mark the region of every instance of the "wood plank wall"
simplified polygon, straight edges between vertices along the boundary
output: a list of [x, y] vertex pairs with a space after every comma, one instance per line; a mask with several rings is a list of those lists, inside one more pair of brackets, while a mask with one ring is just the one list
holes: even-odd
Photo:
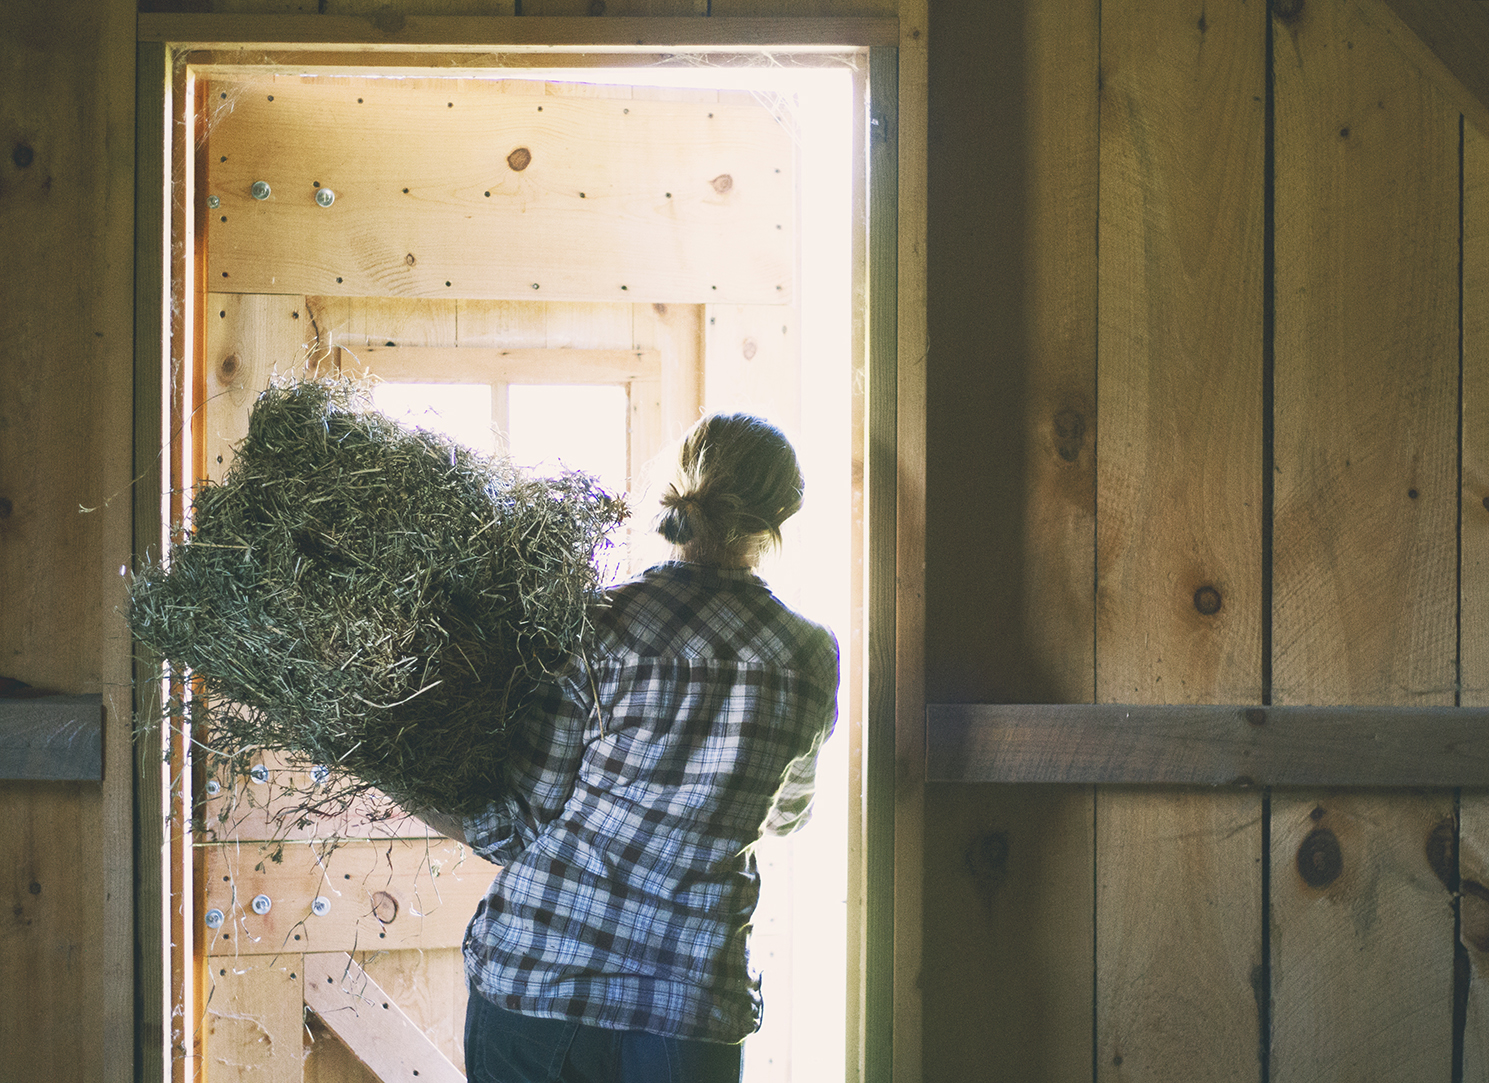
[[[1404, 704], [1483, 704], [1488, 464], [1482, 401], [1489, 388], [1489, 165], [1483, 138], [1352, 0], [1282, 5], [1032, 2], [1012, 5], [938, 4], [932, 9], [926, 683], [930, 702], [1058, 702]], [[1477, 794], [942, 786], [926, 793], [924, 1078], [970, 1080], [1443, 1080], [1489, 1078], [1482, 970], [1489, 938], [1489, 799]]]
[[63, 0], [49, 5], [6, 5], [0, 11], [0, 227], [8, 239], [0, 285], [0, 673], [54, 692], [103, 694], [107, 713], [103, 783], [0, 783], [0, 1075], [7, 1079], [124, 1080], [133, 1075], [133, 928], [130, 652], [117, 609], [123, 598], [119, 567], [129, 561], [133, 268], [134, 9], [129, 0]]

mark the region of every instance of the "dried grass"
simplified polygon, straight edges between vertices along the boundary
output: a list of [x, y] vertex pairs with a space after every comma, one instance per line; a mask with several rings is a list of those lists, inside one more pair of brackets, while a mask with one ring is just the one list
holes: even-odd
[[500, 795], [506, 726], [526, 707], [540, 678], [582, 643], [598, 580], [596, 551], [626, 514], [624, 502], [578, 471], [551, 478], [532, 477], [503, 458], [487, 458], [433, 433], [409, 430], [371, 409], [365, 385], [337, 379], [271, 386], [252, 409], [249, 433], [221, 484], [205, 484], [194, 496], [192, 530], [163, 563], [144, 567], [133, 581], [128, 619], [138, 640], [193, 678], [194, 694], [171, 699], [165, 714], [188, 726], [210, 770], [244, 773], [264, 750], [287, 753], [292, 765], [318, 765], [319, 785], [296, 796], [296, 815], [336, 813], [374, 786], [413, 804], [455, 813], [471, 811]]

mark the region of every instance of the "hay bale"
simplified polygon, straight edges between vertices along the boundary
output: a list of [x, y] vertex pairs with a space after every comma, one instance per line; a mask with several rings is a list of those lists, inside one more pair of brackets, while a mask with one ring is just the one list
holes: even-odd
[[298, 795], [297, 812], [335, 813], [372, 787], [448, 813], [471, 811], [500, 795], [505, 726], [525, 708], [540, 678], [582, 643], [597, 582], [596, 551], [626, 514], [624, 503], [581, 472], [534, 478], [502, 458], [486, 458], [435, 433], [408, 430], [370, 408], [366, 385], [336, 379], [271, 385], [253, 407], [248, 434], [222, 483], [203, 485], [194, 498], [192, 532], [171, 548], [169, 561], [143, 568], [131, 586], [129, 621], [138, 640], [197, 679], [197, 691], [166, 709], [188, 724], [212, 767], [244, 771], [263, 749], [288, 753], [293, 764], [331, 769], [314, 791]]

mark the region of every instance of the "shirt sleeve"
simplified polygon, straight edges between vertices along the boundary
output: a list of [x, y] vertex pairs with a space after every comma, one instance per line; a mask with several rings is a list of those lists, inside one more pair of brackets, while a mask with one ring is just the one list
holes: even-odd
[[496, 864], [508, 864], [533, 842], [544, 827], [559, 815], [572, 793], [583, 753], [586, 724], [594, 705], [583, 660], [576, 660], [565, 671], [542, 686], [531, 709], [511, 731], [505, 769], [507, 790], [505, 797], [463, 820], [466, 840], [477, 855]]
[[836, 643], [829, 634], [817, 662], [820, 673], [812, 684], [815, 692], [803, 706], [809, 707], [821, 720], [808, 752], [791, 760], [784, 774], [765, 821], [764, 830], [767, 834], [781, 836], [790, 834], [806, 825], [810, 820], [815, 792], [816, 763], [822, 745], [834, 730], [837, 714], [838, 656]]

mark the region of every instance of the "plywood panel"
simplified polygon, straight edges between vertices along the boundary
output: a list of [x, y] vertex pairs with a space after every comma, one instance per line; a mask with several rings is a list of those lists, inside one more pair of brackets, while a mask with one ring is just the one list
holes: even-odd
[[[1276, 352], [1273, 690], [1278, 704], [1452, 704], [1456, 652], [1458, 115], [1347, 2], [1312, 4], [1276, 24]], [[1291, 791], [1274, 796], [1272, 866], [1273, 1081], [1448, 1078], [1452, 1067], [1453, 918], [1450, 903], [1451, 869], [1439, 879], [1432, 866], [1435, 839], [1452, 835], [1452, 799]]]
[[[931, 346], [927, 379], [926, 688], [931, 699], [1088, 703], [1093, 695], [1097, 128], [1098, 5], [1084, 0], [1053, 3], [936, 3], [927, 29], [935, 54], [929, 110], [938, 119], [929, 184], [932, 262], [927, 302]], [[1091, 789], [1006, 790], [929, 784], [925, 790], [923, 1060], [925, 1079], [1061, 1081], [1091, 1077], [1094, 799]], [[948, 137], [957, 129], [977, 133], [975, 138]]]
[[[1103, 3], [1101, 28], [1100, 371], [1098, 420], [1096, 694], [1100, 701], [1152, 703], [1259, 702], [1261, 697], [1262, 275], [1265, 60], [1265, 15], [1261, 7]], [[1252, 975], [1261, 967], [1262, 802], [1257, 794], [1108, 789], [1097, 798], [1096, 1079], [1255, 1080], [1260, 1023]], [[1155, 910], [1154, 890], [1164, 885], [1164, 904]]]
[[[1460, 631], [1461, 671], [1461, 703], [1474, 706], [1489, 706], [1489, 137], [1467, 126], [1463, 154], [1463, 355]], [[1459, 982], [1468, 984], [1458, 992], [1465, 997], [1462, 1079], [1489, 1079], [1489, 790], [1463, 791], [1461, 801]]]
[[[208, 100], [223, 102], [209, 133], [204, 189], [222, 202], [208, 222], [208, 278], [214, 287], [242, 292], [569, 300], [783, 302], [793, 296], [794, 174], [791, 138], [768, 111], [753, 105], [503, 93], [503, 84], [484, 81], [331, 81], [287, 76], [257, 82], [213, 83]], [[250, 195], [257, 182], [269, 185], [266, 199]], [[315, 202], [325, 192], [335, 193], [329, 207]]]

